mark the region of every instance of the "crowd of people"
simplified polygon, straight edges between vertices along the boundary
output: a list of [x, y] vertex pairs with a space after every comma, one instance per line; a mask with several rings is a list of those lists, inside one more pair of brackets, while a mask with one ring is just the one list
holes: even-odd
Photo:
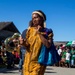
[[[19, 65], [19, 71], [21, 71], [21, 75], [44, 75], [44, 74], [46, 67], [47, 66], [49, 65], [54, 66], [52, 65], [59, 66], [65, 66], [69, 67], [69, 65], [74, 66], [75, 58], [75, 50], [74, 48], [70, 49], [72, 48], [63, 47], [62, 49], [62, 46], [56, 46], [54, 45], [53, 36], [54, 34], [52, 29], [46, 28], [46, 16], [41, 10], [37, 10], [32, 13], [32, 18], [30, 22], [29, 21], [29, 25], [28, 29], [24, 30], [22, 34], [14, 33], [14, 34], [10, 39], [10, 37], [4, 40], [2, 43], [0, 50], [0, 64], [4, 63], [4, 61], [7, 65], [7, 68], [11, 68], [12, 66], [13, 64], [13, 66], [18, 63]], [[1, 58], [5, 57], [7, 60], [5, 61]], [[15, 58], [17, 59], [14, 59]]]
[[58, 46], [56, 46], [56, 49], [61, 58], [61, 59], [57, 65], [57, 66], [68, 67], [75, 67], [75, 47], [73, 46], [66, 46], [62, 44]]
[[6, 65], [8, 69], [13, 68], [15, 65], [16, 64], [20, 63], [19, 62], [20, 54], [18, 44], [18, 39], [20, 36], [20, 34], [18, 33], [14, 33], [14, 35], [10, 37], [6, 38], [6, 39], [1, 41], [0, 52], [0, 64], [2, 64]]

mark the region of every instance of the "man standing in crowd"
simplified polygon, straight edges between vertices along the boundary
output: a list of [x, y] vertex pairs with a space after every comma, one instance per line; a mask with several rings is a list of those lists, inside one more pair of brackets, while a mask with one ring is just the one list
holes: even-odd
[[19, 44], [20, 50], [20, 57], [19, 66], [19, 70], [21, 73], [21, 75], [23, 75], [22, 72], [22, 70], [23, 66], [22, 68], [23, 65], [25, 53], [26, 49], [23, 45], [23, 40], [25, 40], [26, 33], [27, 29], [25, 29], [22, 33], [22, 34], [19, 38], [19, 42], [20, 46]]

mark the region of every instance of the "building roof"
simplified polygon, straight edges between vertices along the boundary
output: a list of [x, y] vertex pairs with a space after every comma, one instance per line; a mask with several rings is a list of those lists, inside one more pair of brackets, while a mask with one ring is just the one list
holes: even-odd
[[15, 26], [13, 22], [0, 22], [0, 41], [3, 40], [4, 40], [8, 37], [10, 37], [15, 33], [20, 33], [16, 26]]
[[0, 30], [1, 30], [10, 24], [12, 22], [0, 22]]
[[13, 32], [19, 32], [20, 33], [18, 29], [16, 27], [13, 22], [0, 22], [0, 30], [5, 30]]

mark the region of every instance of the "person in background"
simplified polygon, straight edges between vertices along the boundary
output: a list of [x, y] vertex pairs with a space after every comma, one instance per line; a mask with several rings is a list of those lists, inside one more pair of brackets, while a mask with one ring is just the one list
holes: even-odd
[[66, 57], [66, 48], [63, 48], [62, 50], [62, 54], [61, 61], [60, 62], [62, 67], [65, 67]]
[[73, 46], [71, 49], [71, 67], [74, 67], [75, 63], [75, 48]]
[[7, 69], [15, 68], [14, 67], [14, 57], [13, 52], [16, 48], [16, 52], [17, 50], [19, 54], [19, 50], [17, 48], [18, 43], [18, 39], [20, 36], [20, 34], [18, 33], [14, 33], [13, 36], [6, 38], [4, 42], [6, 51], [7, 61]]
[[22, 33], [20, 37], [19, 38], [19, 44], [20, 52], [20, 56], [19, 67], [19, 71], [22, 73], [19, 75], [23, 75], [23, 69], [22, 71], [23, 67], [23, 64], [25, 56], [26, 49], [25, 46], [21, 45], [23, 44], [23, 40], [25, 40], [26, 36], [27, 29], [25, 29]]
[[3, 63], [2, 55], [3, 55], [0, 47], [0, 65], [4, 64]]
[[[60, 45], [57, 52], [58, 52], [58, 53], [61, 59], [62, 55], [62, 46]], [[59, 66], [61, 66], [61, 61], [59, 61]]]
[[15, 65], [15, 64], [19, 64], [20, 56], [16, 49], [14, 49], [14, 51], [12, 53], [14, 57], [14, 67]]
[[[60, 61], [56, 63], [55, 62], [54, 66], [59, 66], [60, 62]], [[59, 47], [58, 45], [54, 46], [56, 47], [57, 54], [58, 53]], [[58, 54], [60, 58], [61, 60], [61, 56]]]
[[59, 46], [58, 53], [61, 58], [62, 51], [62, 48], [63, 47]]
[[0, 64], [2, 65], [3, 64], [3, 60], [4, 52], [5, 45], [4, 44], [4, 40], [1, 41], [0, 52]]
[[68, 67], [69, 69], [70, 65], [70, 56], [71, 56], [69, 48], [67, 48], [66, 53], [66, 62], [65, 60], [66, 67]]

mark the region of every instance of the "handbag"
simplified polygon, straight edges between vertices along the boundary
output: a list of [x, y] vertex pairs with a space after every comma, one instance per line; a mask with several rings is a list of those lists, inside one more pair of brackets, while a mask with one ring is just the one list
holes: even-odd
[[[44, 45], [42, 45], [40, 53], [38, 59], [38, 63], [44, 65], [49, 66], [47, 65], [52, 65], [60, 61], [61, 58], [60, 57], [58, 54], [53, 42], [52, 43], [50, 48], [48, 48]], [[44, 28], [46, 29], [42, 30], [42, 32], [46, 32], [47, 33], [43, 36], [46, 38], [48, 38], [48, 36], [51, 32], [52, 35], [52, 30], [50, 29]], [[52, 36], [51, 35], [51, 37], [52, 37]]]
[[46, 66], [55, 64], [56, 63], [60, 61], [60, 57], [57, 52], [55, 47], [54, 44], [49, 48], [48, 48], [44, 45], [42, 45], [40, 53], [38, 59], [38, 63]]
[[52, 64], [52, 60], [51, 57], [52, 59], [52, 54], [50, 52], [48, 48], [47, 48], [43, 45], [42, 45], [40, 54], [38, 58], [38, 63], [42, 64], [43, 65], [52, 65], [53, 63]]

